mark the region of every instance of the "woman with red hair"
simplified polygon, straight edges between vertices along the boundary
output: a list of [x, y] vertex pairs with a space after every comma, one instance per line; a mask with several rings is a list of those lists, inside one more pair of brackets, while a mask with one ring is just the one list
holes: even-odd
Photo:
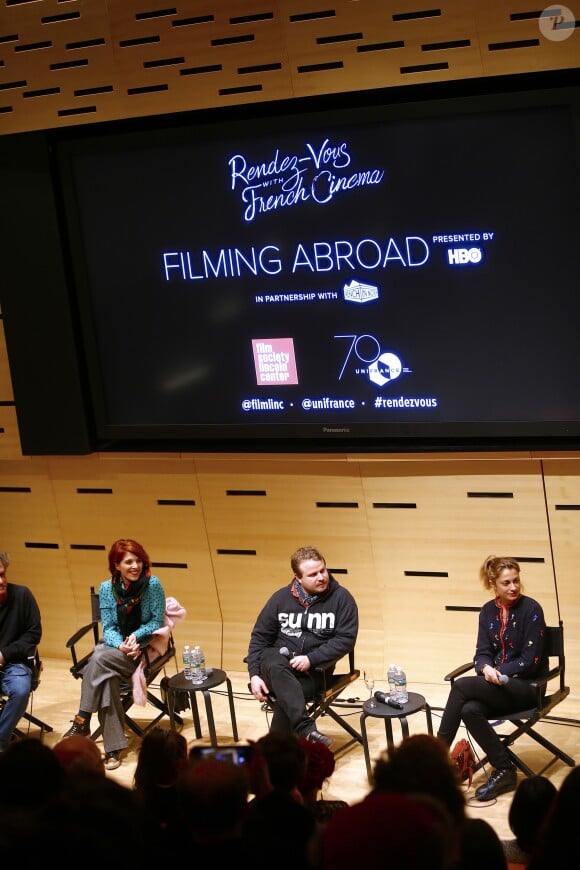
[[131, 539], [120, 539], [113, 544], [109, 552], [108, 560], [111, 578], [102, 582], [99, 588], [100, 612], [104, 639], [98, 643], [83, 670], [80, 705], [71, 727], [64, 736], [91, 735], [90, 716], [96, 712], [102, 727], [106, 770], [112, 770], [120, 766], [120, 752], [129, 745], [124, 732], [124, 713], [119, 690], [120, 683], [129, 681], [136, 669], [144, 647], [148, 645], [154, 632], [163, 627], [166, 605], [165, 592], [159, 579], [151, 573], [149, 556], [141, 544]]

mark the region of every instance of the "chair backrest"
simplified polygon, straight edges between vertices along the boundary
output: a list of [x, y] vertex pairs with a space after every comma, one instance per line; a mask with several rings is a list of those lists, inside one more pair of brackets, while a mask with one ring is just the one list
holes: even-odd
[[557, 657], [561, 666], [563, 664], [564, 656], [564, 635], [563, 624], [561, 621], [558, 626], [546, 626], [545, 642], [547, 653], [550, 658]]
[[31, 667], [32, 673], [31, 691], [34, 692], [38, 688], [40, 681], [40, 676], [43, 668], [43, 664], [40, 658], [38, 648], [37, 648], [33, 657], [29, 657], [29, 666]]
[[338, 659], [332, 664], [335, 666], [342, 662], [343, 659], [348, 660], [348, 671], [338, 673], [334, 671], [331, 676], [327, 676], [324, 671], [324, 666], [316, 670], [322, 670], [323, 676], [323, 683], [321, 692], [319, 694], [319, 701], [323, 702], [336, 697], [351, 683], [360, 677], [360, 670], [355, 667], [355, 653], [353, 648], [349, 653], [342, 657], [342, 659]]
[[[549, 660], [550, 673], [554, 675], [558, 672], [559, 678], [559, 686], [555, 694], [560, 694], [567, 695], [569, 691], [565, 683], [565, 659], [563, 623], [561, 619], [557, 626], [547, 626], [545, 634], [545, 647]], [[553, 659], [558, 660], [553, 663]]]
[[560, 660], [564, 658], [563, 622], [560, 622], [559, 626], [547, 626], [545, 634], [545, 647], [549, 658], [556, 657]]
[[98, 591], [95, 591], [95, 587], [91, 585], [90, 591], [90, 595], [91, 617], [92, 621], [99, 622], [101, 621], [100, 603]]

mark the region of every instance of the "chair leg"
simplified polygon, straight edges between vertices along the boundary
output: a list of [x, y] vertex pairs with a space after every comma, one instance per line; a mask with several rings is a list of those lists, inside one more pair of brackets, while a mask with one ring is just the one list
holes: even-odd
[[328, 715], [347, 732], [351, 735], [352, 739], [348, 745], [355, 742], [362, 744], [363, 742], [362, 735], [357, 731], [342, 717], [330, 706], [319, 712], [321, 713], [318, 715]]
[[[547, 771], [556, 761], [560, 760], [570, 767], [575, 767], [576, 763], [573, 758], [539, 733], [529, 726], [528, 722], [512, 720], [513, 724], [518, 727], [508, 735], [499, 735], [513, 764], [526, 776], [544, 775]], [[551, 753], [552, 757], [540, 771], [536, 771], [531, 768], [510, 748], [521, 735], [527, 735]], [[488, 760], [487, 756], [477, 761], [473, 771], [475, 772], [484, 767]]]
[[41, 732], [53, 732], [53, 727], [29, 713], [25, 712], [22, 717], [39, 728], [40, 728]]
[[[159, 713], [143, 727], [136, 722], [127, 712], [133, 705], [132, 700], [127, 695], [127, 705], [125, 709], [125, 721], [128, 726], [137, 736], [142, 737], [162, 720], [166, 716], [170, 719], [170, 712], [167, 703], [163, 701], [151, 692], [147, 690], [147, 702], [157, 709]], [[174, 713], [173, 719], [177, 725], [182, 726], [184, 721], [179, 715]]]
[[103, 730], [101, 725], [100, 725], [90, 734], [91, 738], [93, 741], [97, 741], [102, 734], [102, 730]]
[[552, 753], [555, 757], [571, 767], [575, 767], [576, 763], [572, 757], [534, 730], [531, 728], [525, 732], [539, 744]]
[[[169, 710], [166, 704], [150, 692], [148, 690], [147, 695], [147, 702], [158, 709], [160, 712], [155, 718], [148, 722], [146, 726], [142, 727], [134, 718], [129, 715], [128, 711], [133, 705], [132, 699], [128, 695], [124, 701], [124, 709], [125, 723], [138, 737], [142, 737], [166, 716], [169, 717]], [[91, 734], [91, 739], [96, 742], [102, 734], [102, 727], [99, 725]], [[179, 726], [183, 726], [183, 720], [178, 714], [174, 714], [174, 721]]]
[[524, 762], [508, 747], [506, 747], [509, 756], [513, 763], [525, 776], [529, 777], [534, 776], [534, 771]]
[[146, 731], [149, 727], [153, 727], [159, 719], [158, 717], [150, 723], [149, 722], [146, 728], [141, 727], [139, 724], [126, 713], [125, 714], [125, 722], [128, 727], [139, 737], [143, 737]]

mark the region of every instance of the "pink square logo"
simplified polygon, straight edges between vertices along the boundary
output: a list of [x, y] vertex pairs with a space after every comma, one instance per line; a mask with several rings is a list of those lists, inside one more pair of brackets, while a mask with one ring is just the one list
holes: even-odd
[[281, 386], [298, 384], [298, 380], [293, 341], [293, 338], [277, 338], [275, 339], [253, 339], [252, 343], [256, 375], [256, 382], [258, 386]]

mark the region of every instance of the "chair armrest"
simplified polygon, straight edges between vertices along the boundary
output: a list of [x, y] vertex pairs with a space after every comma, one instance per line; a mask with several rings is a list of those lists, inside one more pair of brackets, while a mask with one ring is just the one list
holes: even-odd
[[335, 659], [330, 661], [322, 663], [316, 666], [314, 670], [320, 673], [325, 674], [332, 668], [334, 668], [340, 659]]
[[558, 664], [548, 672], [548, 674], [541, 678], [537, 678], [530, 682], [530, 686], [536, 691], [536, 702], [538, 707], [542, 707], [544, 703], [544, 697], [548, 684], [551, 680], [561, 677], [562, 669]]
[[162, 654], [151, 657], [151, 649], [149, 641], [141, 646], [143, 658], [144, 672], [148, 684], [150, 679], [156, 676], [172, 660], [176, 661], [176, 653], [173, 635], [170, 633], [165, 651]]
[[76, 677], [80, 676], [80, 671], [84, 666], [92, 654], [92, 650], [80, 659], [77, 651], [76, 646], [82, 639], [92, 631], [93, 635], [93, 646], [97, 644], [98, 640], [99, 624], [97, 621], [93, 621], [78, 629], [66, 642], [66, 646], [70, 651], [73, 663], [70, 669], [72, 674]]
[[98, 640], [98, 623], [94, 621], [82, 627], [66, 641], [66, 648], [71, 649], [92, 629], [95, 639], [95, 644]]
[[538, 687], [540, 688], [544, 687], [553, 679], [560, 676], [562, 669], [558, 664], [548, 672], [548, 674], [543, 677], [534, 679], [530, 684], [534, 687]]
[[346, 655], [348, 655], [349, 663], [349, 670], [354, 672], [354, 650], [351, 651], [331, 660], [322, 663], [314, 668], [314, 670], [324, 674], [330, 669], [335, 667]]
[[32, 672], [31, 689], [33, 691], [37, 690], [40, 680], [40, 675], [43, 669], [43, 665], [37, 649], [34, 655], [28, 657], [29, 666]]
[[465, 673], [474, 668], [474, 664], [472, 660], [463, 664], [459, 666], [446, 675], [445, 674], [444, 680], [452, 683], [458, 677]]

